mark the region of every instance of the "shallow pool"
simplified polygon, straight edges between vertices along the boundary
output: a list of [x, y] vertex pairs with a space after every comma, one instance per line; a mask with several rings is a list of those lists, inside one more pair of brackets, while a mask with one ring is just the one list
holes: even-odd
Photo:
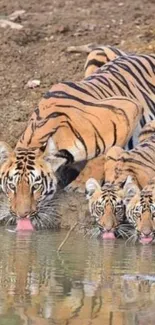
[[101, 241], [94, 239], [85, 238], [81, 235], [72, 234], [64, 246], [61, 253], [57, 254], [57, 249], [67, 232], [54, 232], [12, 233], [0, 228], [0, 325], [44, 325], [49, 324], [53, 325], [57, 324], [70, 325], [123, 325], [138, 324], [142, 325], [155, 324], [155, 246], [125, 246], [124, 240], [108, 241]]

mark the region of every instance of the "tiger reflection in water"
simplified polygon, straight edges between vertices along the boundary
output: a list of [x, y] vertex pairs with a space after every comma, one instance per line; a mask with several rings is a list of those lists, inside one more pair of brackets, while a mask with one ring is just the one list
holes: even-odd
[[[36, 238], [34, 234], [27, 236], [18, 234], [14, 236], [7, 235], [3, 236], [0, 255], [0, 265], [1, 269], [0, 278], [0, 291], [4, 298], [0, 303], [0, 324], [4, 314], [11, 310], [13, 320], [14, 315], [19, 315], [24, 325], [30, 322], [34, 325], [65, 324], [73, 325], [86, 324], [99, 325], [103, 323], [107, 325], [121, 325], [130, 320], [130, 324], [135, 324], [135, 319], [140, 316], [141, 308], [146, 312], [153, 311], [155, 307], [155, 280], [154, 276], [144, 276], [149, 273], [150, 265], [153, 265], [153, 249], [151, 246], [149, 252], [143, 248], [140, 252], [133, 247], [127, 248], [115, 246], [113, 241], [108, 244], [101, 247], [98, 241], [97, 247], [90, 243], [90, 250], [87, 246], [87, 262], [85, 258], [85, 245], [83, 255], [81, 255], [81, 245], [77, 245], [76, 256], [73, 257], [72, 264], [69, 265], [64, 254], [63, 259], [49, 250], [49, 247], [55, 247], [51, 235], [42, 234]], [[126, 254], [130, 253], [132, 257], [131, 263], [128, 266], [128, 274], [122, 276], [119, 272], [114, 275], [114, 270], [117, 265], [117, 270], [122, 268], [126, 260]], [[75, 271], [73, 266], [76, 261], [77, 258], [81, 266]], [[144, 310], [144, 304], [145, 298], [149, 307], [146, 306]], [[133, 276], [134, 271], [139, 276]]]

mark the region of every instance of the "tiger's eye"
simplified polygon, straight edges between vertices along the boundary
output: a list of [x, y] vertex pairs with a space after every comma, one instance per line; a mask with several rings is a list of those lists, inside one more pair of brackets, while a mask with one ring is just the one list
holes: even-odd
[[38, 190], [40, 188], [41, 184], [37, 183], [33, 185], [32, 189], [34, 190]]
[[8, 186], [11, 190], [15, 190], [15, 185], [13, 183], [9, 183]]
[[135, 212], [135, 216], [138, 218], [142, 217], [141, 216], [141, 213], [139, 212]]

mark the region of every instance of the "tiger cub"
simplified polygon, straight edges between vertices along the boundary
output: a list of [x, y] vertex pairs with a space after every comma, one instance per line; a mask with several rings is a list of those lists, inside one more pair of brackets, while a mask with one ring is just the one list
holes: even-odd
[[95, 221], [95, 226], [97, 226], [99, 230], [99, 234], [102, 239], [114, 239], [117, 237], [128, 237], [130, 234], [130, 225], [127, 224], [125, 218], [125, 207], [123, 203], [123, 198], [124, 198], [122, 189], [120, 189], [117, 185], [110, 183], [105, 183], [102, 187], [95, 179], [91, 178], [86, 182], [86, 197], [89, 202], [89, 209], [91, 216]]
[[[94, 179], [89, 179], [86, 183], [87, 198], [89, 201], [89, 209], [91, 214], [95, 217], [96, 221], [104, 234], [103, 237], [106, 238], [109, 231], [115, 232], [119, 224], [123, 223], [125, 220], [130, 222], [130, 218], [126, 214], [126, 199], [125, 195], [126, 181], [129, 175], [134, 177], [136, 187], [140, 189], [147, 185], [151, 178], [155, 177], [155, 163], [154, 165], [155, 157], [155, 121], [151, 121], [143, 128], [139, 136], [139, 143], [135, 148], [129, 151], [126, 151], [119, 147], [115, 146], [108, 150], [106, 155], [105, 170], [105, 184], [101, 187]], [[126, 233], [127, 236], [130, 232], [124, 228], [122, 234]]]
[[148, 185], [147, 185], [142, 189], [139, 188], [133, 178], [129, 176], [126, 183], [125, 188], [125, 197], [124, 202], [126, 209], [126, 215], [127, 219], [133, 227], [133, 231], [131, 232], [129, 240], [134, 243], [137, 241], [143, 244], [149, 244], [155, 242], [155, 178], [150, 181]]

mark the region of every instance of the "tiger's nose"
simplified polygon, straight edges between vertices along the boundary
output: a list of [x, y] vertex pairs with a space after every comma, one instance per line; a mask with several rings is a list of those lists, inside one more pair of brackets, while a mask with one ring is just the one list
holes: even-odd
[[148, 237], [151, 235], [152, 235], [152, 230], [146, 228], [146, 229], [143, 230], [142, 233], [143, 236]]
[[102, 230], [103, 227], [107, 232], [110, 232], [113, 228], [114, 224], [113, 226], [113, 223], [105, 224], [103, 224], [99, 222], [99, 226]]
[[25, 218], [29, 217], [30, 213], [30, 211], [26, 211], [22, 212], [19, 212], [21, 213], [17, 212], [17, 216], [20, 218]]
[[113, 224], [109, 225], [106, 225], [105, 228], [107, 232], [110, 232], [113, 228]]

